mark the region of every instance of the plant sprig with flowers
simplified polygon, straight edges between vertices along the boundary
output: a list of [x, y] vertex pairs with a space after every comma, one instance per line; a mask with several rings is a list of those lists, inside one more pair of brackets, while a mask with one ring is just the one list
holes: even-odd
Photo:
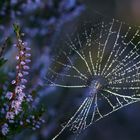
[[[0, 81], [0, 138], [6, 139], [7, 137], [15, 134], [25, 129], [26, 128], [31, 128], [34, 130], [41, 127], [40, 126], [44, 121], [42, 117], [44, 111], [42, 107], [38, 110], [39, 109], [35, 110], [32, 106], [35, 97], [33, 98], [31, 93], [28, 90], [27, 85], [30, 85], [28, 80], [28, 76], [30, 71], [30, 67], [29, 65], [31, 61], [31, 52], [30, 54], [31, 49], [32, 48], [28, 47], [26, 41], [25, 43], [22, 39], [24, 35], [25, 34], [21, 33], [20, 27], [16, 24], [14, 24], [14, 31], [16, 35], [16, 44], [13, 46], [17, 48], [16, 62], [17, 60], [15, 79], [11, 80], [10, 84], [6, 88], [6, 82], [2, 83], [1, 78]], [[0, 58], [0, 68], [6, 62], [4, 58]], [[9, 80], [7, 76], [6, 80]]]

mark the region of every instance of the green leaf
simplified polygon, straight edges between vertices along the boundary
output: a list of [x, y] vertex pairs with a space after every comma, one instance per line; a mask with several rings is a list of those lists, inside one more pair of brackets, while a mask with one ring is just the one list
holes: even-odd
[[7, 61], [7, 59], [1, 58], [0, 59], [0, 67], [2, 67]]
[[14, 31], [19, 39], [20, 37], [20, 26], [19, 25], [15, 23], [16, 24], [13, 24]]
[[20, 28], [18, 24], [14, 23], [13, 26], [15, 32], [17, 33], [18, 32], [19, 33], [20, 32]]
[[13, 43], [12, 42], [10, 37], [7, 37], [5, 41], [5, 43], [8, 47], [9, 46]]

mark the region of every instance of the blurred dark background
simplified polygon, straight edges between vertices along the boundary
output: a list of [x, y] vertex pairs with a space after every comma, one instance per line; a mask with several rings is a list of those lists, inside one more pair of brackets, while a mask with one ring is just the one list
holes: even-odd
[[[40, 129], [36, 131], [26, 130], [11, 139], [16, 140], [51, 140], [61, 129], [61, 123], [67, 121], [76, 110], [79, 106], [75, 104], [79, 101], [82, 102], [82, 98], [78, 97], [78, 93], [83, 93], [83, 91], [81, 90], [57, 88], [51, 88], [46, 85], [44, 79], [51, 61], [51, 57], [56, 55], [59, 49], [65, 48], [63, 42], [66, 38], [66, 34], [74, 34], [76, 28], [80, 29], [82, 23], [88, 21], [92, 21], [93, 24], [97, 22], [101, 17], [114, 18], [124, 21], [133, 25], [140, 25], [140, 0], [0, 0], [0, 43], [8, 36], [12, 36], [11, 41], [14, 44], [14, 33], [12, 27], [12, 23], [19, 23], [22, 29], [25, 34], [26, 40], [32, 49], [32, 71], [30, 75], [31, 83], [30, 89], [34, 89], [37, 91], [38, 97], [35, 102], [39, 104], [40, 102], [44, 104], [46, 108], [46, 112], [44, 115], [46, 122]], [[94, 124], [82, 133], [78, 138], [80, 140], [140, 140], [140, 136], [139, 132], [140, 128], [140, 103], [136, 103], [120, 110]], [[9, 59], [8, 64], [3, 70], [8, 71], [14, 70], [15, 60], [14, 61], [15, 53], [15, 47], [9, 47], [6, 52], [5, 57]], [[60, 140], [74, 140], [74, 135], [66, 132]]]

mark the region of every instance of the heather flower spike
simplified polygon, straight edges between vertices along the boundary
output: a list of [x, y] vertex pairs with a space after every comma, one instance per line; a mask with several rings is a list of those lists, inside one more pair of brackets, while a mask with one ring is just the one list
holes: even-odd
[[[30, 69], [29, 65], [31, 61], [30, 59], [31, 55], [29, 51], [31, 50], [27, 45], [27, 43], [22, 40], [22, 38], [21, 34], [22, 34], [18, 25], [14, 24], [14, 30], [16, 34], [16, 38], [17, 40], [16, 45], [12, 46], [17, 48], [17, 53], [15, 57], [16, 62], [15, 72], [16, 70], [15, 78], [9, 82], [11, 86], [6, 87], [4, 84], [4, 91], [2, 94], [5, 96], [2, 96], [2, 105], [0, 117], [0, 139], [4, 137], [4, 139], [11, 135], [15, 134], [20, 131], [24, 130], [27, 128], [32, 128], [32, 130], [35, 130], [39, 128], [42, 123], [44, 123], [44, 119], [42, 122], [42, 115], [44, 112], [43, 107], [37, 110], [34, 110], [38, 107], [33, 108], [35, 97], [35, 95], [33, 99], [32, 95], [32, 91], [29, 92], [26, 86], [29, 82], [27, 78], [28, 78]], [[0, 100], [1, 102], [1, 97]], [[1, 103], [0, 106], [1, 108]]]
[[[17, 44], [16, 46], [18, 50], [18, 53], [16, 57], [17, 63], [16, 69], [17, 68], [18, 68], [16, 73], [16, 77], [12, 82], [15, 86], [11, 100], [11, 104], [9, 108], [9, 111], [8, 113], [7, 111], [7, 116], [9, 116], [9, 113], [10, 112], [11, 115], [12, 113], [12, 118], [13, 120], [15, 116], [15, 115], [19, 114], [22, 109], [22, 103], [25, 99], [24, 89], [25, 90], [23, 87], [24, 86], [26, 87], [25, 83], [27, 83], [26, 76], [22, 73], [24, 73], [24, 70], [29, 70], [29, 66], [27, 65], [25, 60], [27, 59], [26, 54], [28, 54], [27, 49], [26, 51], [26, 46], [24, 46], [24, 43], [21, 38], [20, 34], [20, 30], [19, 26], [14, 24], [14, 30], [17, 36]], [[10, 117], [7, 117], [7, 119], [11, 119]]]
[[[22, 111], [22, 104], [25, 100], [26, 102], [26, 96], [28, 96], [29, 95], [25, 95], [26, 85], [28, 81], [26, 78], [28, 77], [26, 76], [29, 72], [30, 67], [28, 66], [28, 62], [29, 64], [31, 54], [29, 54], [29, 47], [25, 46], [26, 43], [23, 42], [20, 35], [20, 30], [19, 26], [14, 24], [14, 30], [16, 34], [17, 37], [17, 41], [16, 45], [13, 46], [16, 47], [18, 51], [16, 52], [18, 53], [15, 58], [17, 60], [16, 71], [16, 75], [15, 79], [12, 80], [11, 83], [13, 86], [14, 87], [13, 90], [7, 92], [5, 96], [9, 101], [9, 105], [7, 105], [7, 110], [6, 115], [5, 117], [7, 122], [9, 122], [2, 125], [1, 131], [3, 135], [8, 135], [6, 134], [10, 131], [9, 130], [8, 126], [10, 122], [15, 122], [14, 121], [15, 117]], [[28, 103], [28, 98], [27, 101]]]

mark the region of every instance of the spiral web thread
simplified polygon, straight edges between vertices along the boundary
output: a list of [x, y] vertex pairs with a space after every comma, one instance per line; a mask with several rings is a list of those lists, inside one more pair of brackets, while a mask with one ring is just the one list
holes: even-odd
[[54, 61], [55, 65], [49, 69], [49, 75], [50, 79], [48, 79], [49, 83], [53, 86], [63, 87], [70, 88], [90, 88], [91, 93], [95, 87], [91, 85], [91, 82], [99, 77], [101, 77], [106, 80], [107, 83], [105, 87], [101, 88], [97, 93], [95, 92], [93, 96], [86, 96], [83, 102], [76, 112], [70, 119], [62, 129], [53, 139], [54, 140], [68, 127], [72, 132], [79, 133], [92, 124], [103, 118], [124, 107], [131, 104], [139, 101], [140, 81], [140, 56], [139, 52], [140, 46], [140, 31], [139, 27], [132, 27], [124, 23], [114, 19], [110, 21], [103, 21], [91, 27], [90, 30], [84, 30], [83, 34], [81, 35], [78, 34], [74, 40], [69, 39], [67, 43], [68, 51], [62, 51], [62, 54], [60, 58], [56, 58], [52, 61]]

